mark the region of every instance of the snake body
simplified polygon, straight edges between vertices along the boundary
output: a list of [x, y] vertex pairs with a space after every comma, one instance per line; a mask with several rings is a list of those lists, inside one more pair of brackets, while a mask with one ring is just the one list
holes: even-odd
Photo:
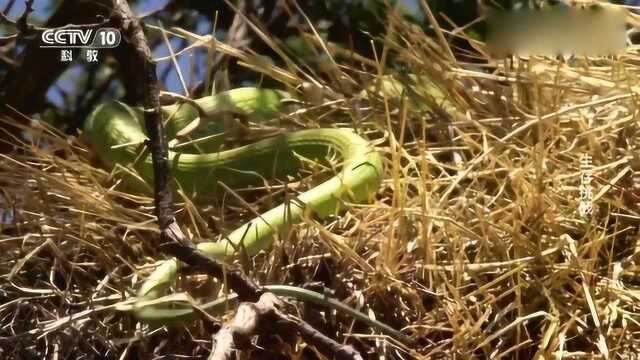
[[[295, 199], [277, 206], [242, 225], [217, 242], [198, 243], [197, 248], [214, 259], [223, 260], [241, 247], [250, 256], [269, 247], [274, 236], [291, 224], [299, 223], [307, 216], [315, 216], [321, 219], [340, 212], [348, 202], [360, 203], [372, 199], [382, 180], [382, 157], [365, 139], [348, 129], [312, 129], [288, 133], [230, 150], [209, 152], [203, 154], [169, 151], [169, 160], [172, 174], [180, 188], [191, 197], [204, 198], [215, 196], [220, 190], [219, 181], [232, 188], [262, 184], [265, 178], [282, 178], [298, 174], [304, 163], [311, 161], [322, 161], [336, 153], [341, 156], [341, 169], [335, 176], [299, 195]], [[143, 110], [118, 102], [108, 102], [97, 107], [85, 123], [84, 134], [98, 156], [108, 167], [132, 166], [148, 184], [153, 182], [153, 170], [150, 155], [140, 157], [140, 149], [146, 138], [143, 123]], [[240, 113], [252, 120], [261, 121], [275, 116], [281, 111], [283, 100], [290, 95], [282, 91], [256, 88], [241, 88], [198, 99], [191, 104], [185, 103], [163, 107], [167, 137], [172, 138], [201, 115], [207, 117], [200, 120], [198, 131], [204, 134], [221, 130], [221, 124], [211, 121], [215, 116], [227, 111]], [[318, 303], [346, 313], [394, 337], [406, 339], [406, 335], [359, 312], [336, 300], [315, 292], [291, 286], [275, 285], [266, 287], [275, 294]], [[162, 262], [144, 283], [138, 293], [139, 299], [148, 301], [158, 298], [170, 283], [175, 280], [179, 264], [175, 258]], [[191, 307], [175, 308], [141, 305], [133, 307], [135, 315], [143, 321], [166, 323], [186, 321], [194, 316]], [[223, 310], [230, 298], [223, 298], [200, 307], [212, 312]], [[132, 178], [130, 182], [135, 186], [136, 180]]]

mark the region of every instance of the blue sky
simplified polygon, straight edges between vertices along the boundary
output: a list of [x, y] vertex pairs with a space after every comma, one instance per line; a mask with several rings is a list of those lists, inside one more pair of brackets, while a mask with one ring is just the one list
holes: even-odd
[[[75, 65], [70, 67], [67, 71], [49, 91], [47, 94], [48, 99], [57, 105], [62, 105], [63, 100], [56, 88], [56, 86], [64, 91], [73, 93], [77, 84], [74, 80], [80, 76], [83, 69], [82, 64], [79, 62]], [[171, 67], [166, 83], [167, 90], [183, 94], [182, 84], [181, 86], [178, 75], [170, 61], [164, 61], [158, 64], [157, 70], [159, 75], [166, 71], [166, 67]], [[190, 58], [194, 52], [189, 53], [178, 57], [178, 62], [188, 86], [195, 84], [198, 80], [204, 76], [201, 72], [196, 72], [191, 80], [189, 76], [190, 62]], [[163, 7], [169, 0], [143, 0], [137, 2], [133, 8], [134, 12], [140, 15]], [[50, 0], [35, 0], [33, 7], [34, 9], [33, 18], [42, 20], [47, 18], [53, 10]], [[25, 6], [24, 1], [17, 0], [8, 15], [11, 19], [16, 19], [23, 13]], [[154, 57], [160, 57], [170, 55], [167, 48], [164, 44], [152, 50]], [[206, 33], [212, 31], [208, 22], [200, 22], [195, 30], [198, 33]], [[169, 37], [173, 48], [174, 52], [179, 50], [180, 40]], [[204, 60], [202, 51], [195, 53], [195, 61], [203, 62]], [[52, 59], [52, 61], [57, 61], [57, 59]], [[3, 3], [0, 8], [4, 7]]]
[[[197, 66], [198, 71], [190, 78], [190, 66], [191, 60], [202, 65], [205, 60], [205, 53], [203, 49], [199, 51], [191, 51], [178, 57], [178, 63], [188, 87], [195, 85], [203, 77], [202, 70], [205, 66]], [[167, 67], [171, 67], [165, 85], [168, 91], [184, 94], [184, 91], [177, 73], [171, 61], [164, 61], [158, 64], [157, 70], [159, 75], [166, 71]], [[59, 80], [56, 85], [65, 91], [73, 93], [77, 84], [75, 80], [81, 75], [82, 63], [78, 62], [75, 66], [70, 67], [67, 71]], [[134, 12], [140, 15], [163, 7], [169, 0], [140, 0], [133, 7]], [[46, 19], [53, 10], [50, 0], [35, 0], [33, 5], [34, 11], [33, 17], [37, 19]], [[24, 1], [17, 0], [9, 13], [10, 18], [15, 19], [23, 13], [25, 6]], [[47, 98], [57, 105], [62, 105], [62, 97], [54, 86], [48, 91]], [[210, 21], [201, 21], [193, 31], [200, 34], [211, 33]], [[169, 55], [167, 47], [163, 44], [152, 51], [155, 58]], [[420, 12], [418, 0], [400, 0], [412, 11]], [[179, 52], [180, 40], [169, 37], [174, 52]], [[5, 5], [1, 3], [8, 0], [1, 0], [0, 9], [4, 8]], [[57, 62], [58, 59], [51, 59]]]
[[[133, 10], [138, 14], [144, 13], [156, 9], [160, 8], [166, 4], [169, 0], [141, 0], [134, 5]], [[52, 1], [48, 0], [35, 0], [33, 7], [35, 16], [42, 19], [47, 17], [53, 9], [50, 8]], [[25, 2], [20, 0], [16, 0], [9, 14], [10, 18], [15, 18], [21, 15], [25, 8]], [[4, 8], [5, 2], [8, 3], [8, 0], [3, 0], [0, 4], [0, 8]]]

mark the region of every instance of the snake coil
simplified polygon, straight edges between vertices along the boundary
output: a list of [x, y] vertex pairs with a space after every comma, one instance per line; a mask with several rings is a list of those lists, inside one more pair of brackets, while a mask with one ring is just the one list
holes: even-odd
[[[342, 169], [333, 177], [301, 194], [287, 204], [281, 204], [242, 225], [217, 242], [198, 243], [197, 248], [217, 260], [223, 260], [241, 246], [249, 257], [269, 247], [274, 236], [288, 225], [301, 222], [307, 215], [322, 218], [338, 213], [349, 202], [361, 203], [370, 200], [378, 189], [382, 179], [382, 159], [379, 153], [364, 139], [348, 129], [312, 129], [288, 133], [230, 150], [204, 153], [193, 153], [169, 151], [171, 173], [182, 190], [192, 197], [199, 199], [215, 196], [221, 182], [232, 188], [261, 184], [263, 178], [280, 178], [296, 175], [307, 160], [320, 161], [337, 152], [342, 158]], [[153, 183], [153, 169], [150, 156], [139, 159], [140, 146], [145, 140], [142, 110], [119, 102], [109, 102], [97, 107], [85, 123], [84, 135], [106, 167], [132, 166], [147, 183]], [[210, 120], [217, 115], [229, 111], [242, 113], [251, 120], [260, 121], [273, 117], [281, 111], [282, 101], [289, 94], [277, 90], [252, 88], [241, 88], [194, 100], [196, 106], [186, 103], [162, 107], [168, 137], [172, 138], [195, 120], [200, 120], [199, 130], [202, 135], [223, 130], [220, 124]], [[304, 301], [315, 302], [344, 312], [392, 336], [406, 338], [404, 334], [372, 319], [340, 302], [311, 291], [291, 286], [274, 285], [266, 287], [277, 295], [294, 297]], [[177, 276], [178, 260], [171, 259], [162, 262], [146, 280], [138, 292], [140, 304], [158, 298]], [[191, 319], [194, 313], [191, 308], [165, 308], [149, 305], [133, 305], [134, 312], [140, 320], [164, 324]], [[232, 298], [224, 298], [201, 306], [211, 312], [225, 310], [222, 306]], [[141, 185], [132, 177], [127, 180], [135, 187]], [[197, 119], [203, 111], [207, 119]]]

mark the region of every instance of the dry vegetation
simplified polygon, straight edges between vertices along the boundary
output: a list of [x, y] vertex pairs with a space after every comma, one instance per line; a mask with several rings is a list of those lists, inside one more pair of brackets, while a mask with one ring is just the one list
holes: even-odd
[[[327, 102], [280, 119], [287, 126], [351, 126], [376, 143], [386, 159], [386, 176], [375, 203], [352, 207], [348, 213], [326, 222], [302, 224], [277, 241], [271, 252], [238, 262], [260, 283], [302, 284], [314, 281], [324, 283], [341, 300], [411, 335], [419, 343], [411, 348], [379, 335], [346, 317], [298, 302], [295, 308], [313, 324], [333, 337], [354, 344], [366, 357], [411, 358], [630, 358], [640, 351], [639, 281], [636, 277], [640, 192], [640, 161], [632, 157], [639, 149], [637, 110], [638, 57], [634, 48], [616, 59], [532, 59], [515, 62], [492, 62], [488, 72], [453, 60], [437, 41], [391, 15], [391, 34], [376, 43], [378, 59], [353, 59], [330, 44], [315, 44], [327, 60], [313, 80], [324, 85]], [[117, 310], [134, 292], [161, 256], [152, 246], [156, 233], [151, 198], [124, 193], [114, 177], [94, 165], [87, 147], [40, 124], [28, 129], [32, 139], [19, 155], [0, 155], [0, 184], [6, 209], [15, 210], [15, 221], [0, 225], [0, 354], [4, 357], [144, 357], [174, 354], [187, 358], [207, 356], [215, 325], [203, 319], [187, 326], [157, 329], [137, 323], [131, 315]], [[252, 213], [228, 196], [224, 208], [217, 204], [197, 206], [179, 197], [175, 207], [185, 233], [197, 240], [214, 238]], [[360, 83], [375, 84], [392, 60], [411, 73], [432, 78], [449, 102], [428, 96], [424, 84], [396, 74], [410, 91], [398, 96], [359, 98]], [[218, 49], [243, 59], [249, 67], [281, 81], [290, 89], [306, 80], [307, 69], [291, 60], [286, 68], [278, 69], [239, 49]], [[581, 159], [587, 153], [592, 159], [593, 215], [579, 215]], [[179, 287], [200, 301], [218, 291], [220, 285], [205, 276], [184, 275]], [[274, 339], [263, 339], [261, 355], [274, 358], [276, 353], [314, 357], [314, 351], [299, 343], [292, 348]], [[274, 205], [274, 196], [241, 191], [257, 210]]]

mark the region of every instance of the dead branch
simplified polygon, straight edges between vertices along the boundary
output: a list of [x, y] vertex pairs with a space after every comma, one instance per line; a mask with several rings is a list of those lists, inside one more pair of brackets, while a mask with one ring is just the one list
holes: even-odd
[[[224, 269], [222, 265], [198, 251], [182, 232], [176, 221], [171, 208], [172, 198], [170, 187], [170, 171], [167, 146], [160, 110], [160, 96], [155, 65], [140, 21], [132, 13], [126, 1], [116, 0], [112, 17], [121, 29], [124, 42], [124, 49], [130, 53], [130, 63], [134, 63], [138, 76], [129, 80], [142, 86], [143, 106], [145, 110], [145, 125], [150, 139], [147, 145], [150, 149], [154, 168], [154, 192], [155, 208], [161, 233], [160, 238], [160, 247], [162, 251], [177, 258], [181, 261], [206, 272], [220, 279], [226, 278], [230, 288], [244, 301], [258, 301], [254, 304], [246, 302], [240, 307], [232, 324], [223, 328], [215, 337], [216, 346], [211, 356], [212, 359], [228, 359], [234, 346], [248, 344], [248, 339], [257, 332], [260, 324], [272, 324], [274, 319], [292, 324], [297, 324], [276, 309], [276, 303], [280, 302], [274, 294], [266, 293], [240, 270]], [[324, 351], [329, 358], [360, 359], [360, 355], [349, 346], [344, 346], [323, 336], [308, 325], [297, 327], [300, 333], [310, 340], [310, 344], [319, 344], [318, 350]]]
[[258, 335], [266, 335], [294, 330], [309, 344], [313, 346], [330, 359], [345, 360], [362, 360], [361, 355], [352, 347], [348, 345], [342, 345], [327, 337], [304, 321], [285, 314], [280, 310], [283, 304], [273, 293], [264, 293], [256, 303], [245, 302], [240, 304], [233, 320], [228, 324], [223, 326], [213, 337], [213, 350], [208, 360], [227, 360], [232, 358], [235, 349], [243, 349], [249, 346], [252, 337]]

